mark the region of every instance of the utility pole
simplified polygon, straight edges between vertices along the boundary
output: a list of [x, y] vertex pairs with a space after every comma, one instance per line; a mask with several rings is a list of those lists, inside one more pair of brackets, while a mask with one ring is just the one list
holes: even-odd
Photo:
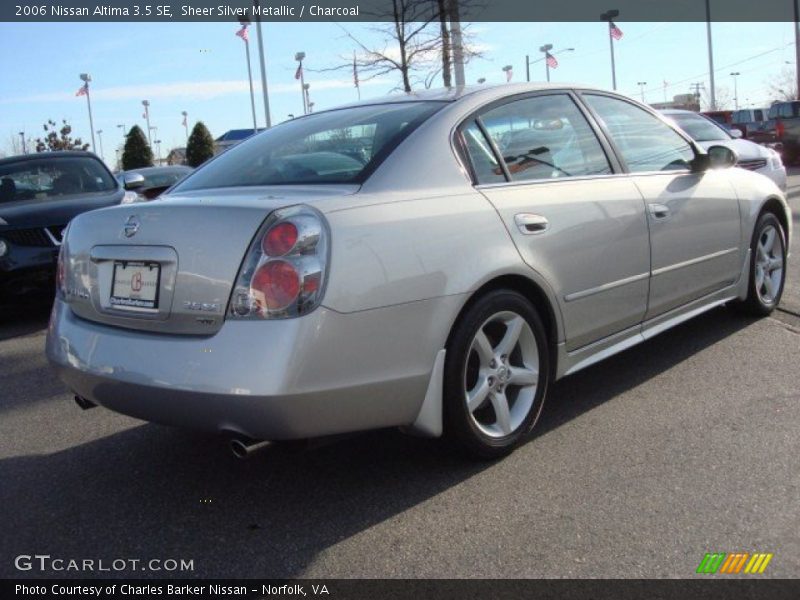
[[645, 94], [644, 89], [647, 84], [648, 83], [644, 81], [640, 81], [636, 83], [638, 85], [640, 89], [641, 99], [642, 103], [645, 103]]
[[698, 107], [700, 107], [701, 99], [701, 92], [705, 90], [705, 87], [703, 83], [694, 83], [690, 85], [690, 90], [695, 97]]
[[710, 84], [710, 110], [715, 111], [716, 109], [715, 80], [713, 54], [713, 47], [711, 23], [710, 0], [705, 0], [706, 10], [707, 33], [708, 43], [709, 64]]

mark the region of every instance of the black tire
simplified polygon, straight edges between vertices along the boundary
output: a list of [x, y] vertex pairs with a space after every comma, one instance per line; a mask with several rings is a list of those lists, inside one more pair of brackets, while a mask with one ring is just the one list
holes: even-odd
[[[747, 314], [760, 317], [769, 315], [779, 304], [784, 288], [786, 273], [786, 234], [778, 218], [772, 212], [765, 212], [760, 215], [755, 227], [750, 246], [751, 251], [748, 288], [748, 295], [745, 300], [736, 304], [736, 308]], [[759, 244], [763, 236], [768, 232], [772, 228], [777, 232], [774, 243], [779, 250], [782, 261], [782, 265], [777, 293], [772, 293], [771, 301], [764, 298], [765, 292], [763, 285], [760, 290], [757, 283], [759, 267]]]
[[[447, 346], [444, 376], [444, 433], [446, 440], [460, 452], [477, 459], [495, 459], [509, 454], [521, 443], [534, 426], [540, 415], [550, 378], [550, 358], [546, 332], [541, 319], [532, 304], [523, 296], [515, 291], [502, 289], [490, 292], [474, 301], [464, 312], [455, 325]], [[529, 329], [515, 319], [523, 331], [510, 354], [504, 356], [498, 367], [508, 366], [507, 371], [494, 378], [498, 387], [489, 393], [475, 414], [495, 415], [496, 424], [480, 424], [467, 405], [467, 379], [472, 372], [479, 378], [483, 372], [473, 363], [482, 361], [472, 347], [480, 329], [491, 342], [490, 336], [497, 341], [505, 335], [502, 320], [488, 321], [512, 313], [523, 318]], [[534, 370], [525, 371], [529, 365], [523, 362], [525, 355], [531, 356], [534, 341], [538, 357], [538, 380], [534, 389], [532, 385], [515, 385], [511, 373], [514, 368], [522, 370], [531, 378], [535, 378]], [[505, 420], [507, 424], [515, 419], [522, 421], [504, 436], [494, 407], [495, 393], [499, 389], [509, 408], [506, 414], [517, 414]], [[501, 429], [489, 435], [482, 427]], [[525, 415], [525, 407], [529, 402], [530, 406]], [[494, 379], [490, 376], [485, 378], [487, 382]], [[510, 379], [499, 381], [510, 374]]]

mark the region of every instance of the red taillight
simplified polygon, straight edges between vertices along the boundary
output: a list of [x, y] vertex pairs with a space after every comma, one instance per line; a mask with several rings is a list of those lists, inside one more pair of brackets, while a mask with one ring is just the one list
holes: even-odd
[[777, 121], [776, 124], [776, 134], [779, 139], [783, 138], [785, 131], [785, 126], [783, 122], [781, 121]]
[[262, 310], [280, 310], [289, 306], [297, 297], [300, 291], [300, 277], [297, 271], [289, 262], [280, 260], [276, 261], [269, 261], [259, 267], [253, 276], [251, 286], [257, 304]]
[[262, 241], [262, 248], [266, 255], [273, 257], [284, 256], [295, 246], [298, 238], [298, 231], [296, 226], [290, 222], [283, 222], [277, 224], [270, 229], [264, 237]]

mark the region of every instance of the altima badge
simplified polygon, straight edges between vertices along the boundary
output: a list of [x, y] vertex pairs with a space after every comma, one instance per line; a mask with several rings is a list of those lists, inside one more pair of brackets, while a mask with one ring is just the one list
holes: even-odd
[[127, 220], [124, 226], [123, 231], [125, 236], [131, 238], [139, 231], [140, 223], [138, 219], [135, 215], [131, 215]]

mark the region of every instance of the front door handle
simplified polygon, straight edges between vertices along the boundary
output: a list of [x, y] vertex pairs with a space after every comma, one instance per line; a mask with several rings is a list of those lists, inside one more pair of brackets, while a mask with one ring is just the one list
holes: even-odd
[[526, 235], [540, 234], [549, 229], [549, 222], [546, 217], [539, 215], [527, 213], [516, 214], [514, 218], [515, 223], [521, 232]]
[[664, 219], [668, 218], [670, 214], [670, 210], [668, 206], [662, 204], [654, 203], [650, 203], [649, 208], [650, 214], [657, 219]]

